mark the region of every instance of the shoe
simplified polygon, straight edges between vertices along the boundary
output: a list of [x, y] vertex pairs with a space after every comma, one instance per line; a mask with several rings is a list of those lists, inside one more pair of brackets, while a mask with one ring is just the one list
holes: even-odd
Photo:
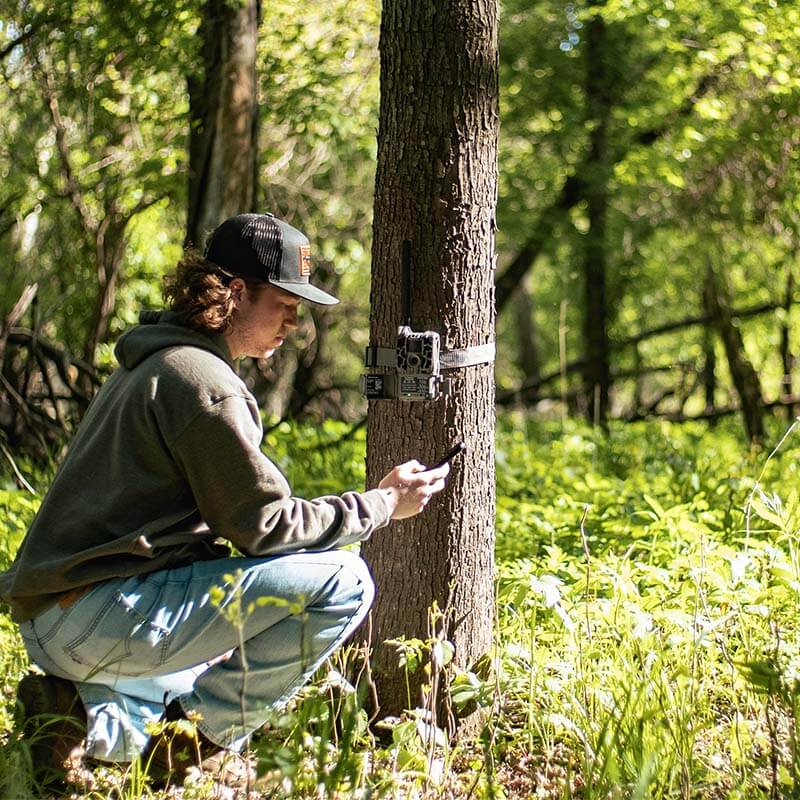
[[52, 675], [40, 675], [31, 673], [23, 677], [18, 687], [17, 700], [20, 717], [18, 721], [22, 730], [23, 739], [30, 749], [34, 780], [41, 790], [56, 792], [68, 787], [90, 789], [94, 783], [92, 774], [85, 766], [83, 745], [87, 728], [87, 719], [84, 707], [72, 682]]
[[204, 761], [225, 749], [207, 739], [185, 715], [176, 698], [168, 705], [162, 718], [162, 730], [150, 737], [140, 757], [142, 766], [151, 779], [154, 788], [165, 788], [170, 785], [180, 787], [191, 768], [201, 769]]
[[[217, 753], [203, 759], [199, 767], [188, 771], [184, 781], [184, 785], [202, 787], [210, 783], [216, 789], [223, 787], [227, 789], [238, 790], [243, 793], [259, 788], [254, 756], [246, 757], [242, 754], [225, 749]], [[214, 792], [213, 797], [219, 796]]]

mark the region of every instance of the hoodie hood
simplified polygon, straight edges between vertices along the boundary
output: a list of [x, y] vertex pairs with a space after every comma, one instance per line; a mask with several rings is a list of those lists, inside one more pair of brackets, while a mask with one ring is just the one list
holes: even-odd
[[154, 353], [167, 348], [182, 346], [196, 347], [211, 352], [233, 367], [233, 362], [224, 337], [218, 334], [204, 334], [190, 328], [181, 323], [178, 316], [173, 311], [145, 311], [140, 314], [139, 324], [124, 334], [118, 341], [115, 348], [115, 354], [120, 364], [127, 369], [132, 369]]

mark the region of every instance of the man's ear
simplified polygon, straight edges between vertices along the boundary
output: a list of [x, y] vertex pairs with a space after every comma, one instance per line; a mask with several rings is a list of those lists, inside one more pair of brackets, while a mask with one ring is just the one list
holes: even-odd
[[240, 303], [243, 299], [246, 288], [246, 284], [244, 280], [238, 277], [232, 279], [229, 284], [229, 288], [233, 299], [236, 304]]

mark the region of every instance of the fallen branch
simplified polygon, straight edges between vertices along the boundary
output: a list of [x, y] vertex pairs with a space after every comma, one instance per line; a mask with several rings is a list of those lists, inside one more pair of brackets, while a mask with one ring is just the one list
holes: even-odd
[[20, 486], [34, 496], [38, 493], [25, 478], [19, 469], [13, 457], [4, 444], [0, 443], [0, 450], [4, 454], [10, 465], [16, 479]]
[[34, 283], [25, 287], [22, 292], [19, 298], [6, 316], [0, 329], [0, 364], [3, 363], [6, 348], [10, 332], [24, 315], [33, 301], [38, 291], [38, 284]]

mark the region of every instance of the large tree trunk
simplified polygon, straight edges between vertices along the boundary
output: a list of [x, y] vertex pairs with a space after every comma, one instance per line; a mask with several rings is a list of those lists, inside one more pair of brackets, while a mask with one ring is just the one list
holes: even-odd
[[763, 418], [763, 396], [757, 372], [747, 357], [740, 329], [734, 322], [727, 290], [709, 262], [706, 274], [704, 289], [706, 306], [713, 315], [712, 323], [722, 339], [732, 380], [740, 399], [742, 413], [748, 437], [753, 442], [762, 441], [765, 433]]
[[[494, 246], [498, 117], [496, 0], [385, 0], [381, 30], [381, 98], [375, 202], [371, 304], [371, 342], [393, 347], [401, 314], [401, 242], [412, 241], [414, 263], [413, 328], [441, 331], [444, 349], [457, 349], [494, 340]], [[446, 635], [455, 646], [455, 663], [467, 666], [490, 649], [493, 617], [494, 473], [494, 384], [492, 364], [450, 370], [451, 394], [432, 402], [371, 401], [368, 424], [368, 481], [373, 486], [394, 464], [413, 458], [429, 464], [456, 440], [463, 439], [468, 451], [453, 467], [446, 491], [435, 498], [423, 514], [379, 532], [362, 548], [377, 581], [378, 597], [373, 613], [373, 660], [382, 714], [396, 714], [406, 706], [405, 680], [394, 651], [381, 643], [400, 636], [427, 638], [429, 606], [435, 601], [450, 621]], [[419, 704], [420, 674], [412, 675], [412, 704]]]
[[199, 32], [202, 39], [202, 74], [188, 77], [190, 104], [190, 130], [189, 201], [186, 242], [202, 249], [208, 233], [222, 221], [235, 214], [254, 210], [256, 202], [257, 123], [258, 117], [256, 66], [256, 47], [260, 8], [260, 0], [206, 0]]
[[[584, 317], [583, 332], [586, 363], [583, 373], [587, 417], [596, 423], [605, 424], [608, 412], [610, 383], [610, 351], [607, 327], [606, 273], [607, 267], [606, 233], [610, 169], [608, 135], [611, 107], [607, 59], [605, 23], [600, 14], [596, 13], [588, 22], [586, 45], [586, 90], [587, 116], [590, 126], [590, 151], [586, 167], [585, 188], [589, 228], [584, 237], [583, 267], [584, 277]], [[604, 5], [602, 0], [597, 0], [590, 5], [597, 7]]]

